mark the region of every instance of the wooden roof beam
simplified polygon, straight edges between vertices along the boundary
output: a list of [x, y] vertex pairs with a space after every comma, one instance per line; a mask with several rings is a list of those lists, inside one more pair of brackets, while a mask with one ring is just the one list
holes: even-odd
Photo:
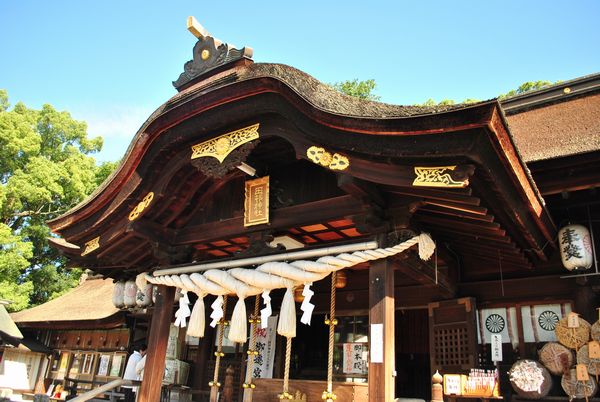
[[446, 190], [447, 191], [427, 188], [411, 187], [412, 188], [402, 187], [385, 187], [385, 190], [393, 194], [396, 194], [422, 198], [426, 200], [434, 200], [454, 203], [457, 204], [462, 204], [470, 206], [480, 206], [480, 198], [470, 196], [472, 190], [465, 191], [464, 189]]
[[456, 295], [457, 288], [456, 283], [449, 278], [446, 273], [438, 268], [437, 279], [437, 285], [436, 284], [436, 267], [432, 261], [423, 261], [418, 256], [409, 252], [398, 255], [393, 258], [395, 269], [423, 285], [433, 285], [438, 286], [443, 297], [451, 298]]
[[[268, 228], [274, 231], [299, 226], [360, 214], [366, 211], [367, 207], [350, 195], [347, 195], [276, 209], [271, 212], [271, 221]], [[178, 230], [174, 238], [174, 245], [201, 243], [212, 240], [225, 239], [235, 236], [246, 235], [251, 232], [264, 230], [264, 226], [260, 225], [250, 228], [243, 228], [243, 215], [228, 219], [186, 227]]]

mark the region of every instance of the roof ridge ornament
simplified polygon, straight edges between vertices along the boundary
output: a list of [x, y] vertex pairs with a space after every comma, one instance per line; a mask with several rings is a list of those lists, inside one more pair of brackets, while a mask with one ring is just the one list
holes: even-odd
[[253, 54], [253, 49], [249, 47], [244, 47], [240, 49], [236, 49], [234, 45], [230, 45], [210, 36], [209, 32], [191, 15], [187, 20], [187, 28], [198, 40], [193, 49], [193, 59], [185, 63], [184, 68], [184, 72], [180, 74], [179, 78], [173, 82], [174, 87], [179, 91], [185, 88], [190, 82], [203, 75], [217, 68], [236, 61], [244, 59], [251, 59]]

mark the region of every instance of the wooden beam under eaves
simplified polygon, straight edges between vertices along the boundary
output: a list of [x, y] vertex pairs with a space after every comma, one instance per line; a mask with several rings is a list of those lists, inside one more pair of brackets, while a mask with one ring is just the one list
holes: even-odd
[[394, 257], [394, 265], [396, 270], [404, 274], [423, 285], [431, 286], [432, 285], [439, 287], [440, 293], [443, 297], [452, 298], [456, 295], [457, 287], [456, 283], [448, 277], [445, 271], [438, 268], [437, 279], [436, 274], [435, 261], [423, 261], [414, 253], [407, 252]]
[[[332, 220], [365, 212], [366, 207], [352, 196], [346, 195], [273, 210], [271, 214], [270, 230], [289, 229], [290, 227]], [[251, 232], [243, 229], [243, 215], [233, 218], [191, 226], [184, 227], [178, 231], [175, 237], [175, 245], [199, 243], [219, 239], [223, 239]], [[261, 224], [251, 231], [258, 231], [265, 228]]]

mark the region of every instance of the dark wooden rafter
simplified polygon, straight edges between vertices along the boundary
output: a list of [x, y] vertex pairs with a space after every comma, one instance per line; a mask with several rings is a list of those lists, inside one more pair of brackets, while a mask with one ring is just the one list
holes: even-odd
[[500, 224], [492, 222], [475, 221], [471, 221], [460, 219], [454, 219], [436, 216], [424, 213], [420, 213], [414, 218], [422, 224], [427, 224], [435, 227], [452, 228], [460, 232], [466, 232], [474, 234], [479, 234], [502, 237], [502, 238], [506, 238], [506, 231], [500, 228]]
[[461, 189], [443, 190], [426, 188], [404, 187], [383, 186], [384, 190], [393, 194], [424, 198], [436, 201], [447, 202], [458, 204], [463, 204], [469, 206], [480, 206], [480, 199], [476, 197], [471, 196], [472, 190], [470, 189]]
[[468, 211], [464, 210], [458, 210], [455, 208], [450, 208], [447, 206], [441, 206], [440, 204], [424, 201], [424, 205], [420, 207], [420, 211], [434, 215], [445, 216], [452, 217], [469, 221], [473, 221], [494, 222], [494, 216], [487, 214], [487, 208], [481, 208], [477, 210], [472, 209]]
[[575, 157], [565, 157], [563, 158], [529, 163], [528, 166], [531, 170], [532, 174], [541, 193], [544, 196], [565, 192], [569, 192], [600, 187], [600, 152], [593, 152], [582, 155], [580, 154]]
[[432, 286], [430, 285], [439, 286], [441, 297], [450, 298], [456, 296], [456, 283], [450, 279], [445, 271], [437, 267], [438, 271], [436, 279], [436, 270], [435, 261], [423, 261], [415, 253], [405, 252], [393, 258], [395, 269], [401, 272], [405, 275], [423, 285]]

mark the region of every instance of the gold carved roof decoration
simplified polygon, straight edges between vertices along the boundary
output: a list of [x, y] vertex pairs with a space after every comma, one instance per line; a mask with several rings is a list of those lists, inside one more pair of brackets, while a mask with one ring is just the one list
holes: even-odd
[[146, 194], [146, 195], [133, 209], [130, 213], [128, 219], [129, 217], [129, 221], [132, 221], [138, 218], [146, 208], [148, 208], [154, 197], [154, 192], [150, 192]]
[[414, 171], [416, 176], [413, 182], [413, 186], [437, 187], [456, 188], [462, 188], [467, 187], [469, 183], [468, 179], [457, 181], [451, 177], [450, 172], [455, 170], [457, 166], [442, 166], [440, 167], [414, 167]]
[[325, 150], [324, 148], [316, 146], [312, 146], [307, 149], [307, 155], [308, 159], [314, 163], [333, 170], [344, 170], [350, 166], [349, 160], [346, 156], [336, 153], [331, 153]]
[[100, 238], [99, 236], [85, 243], [85, 247], [83, 253], [82, 251], [81, 256], [84, 256], [92, 252], [100, 247], [99, 242]]
[[206, 141], [192, 146], [191, 160], [202, 157], [215, 157], [221, 164], [231, 152], [240, 146], [251, 141], [259, 138], [259, 123], [231, 132], [227, 133]]

